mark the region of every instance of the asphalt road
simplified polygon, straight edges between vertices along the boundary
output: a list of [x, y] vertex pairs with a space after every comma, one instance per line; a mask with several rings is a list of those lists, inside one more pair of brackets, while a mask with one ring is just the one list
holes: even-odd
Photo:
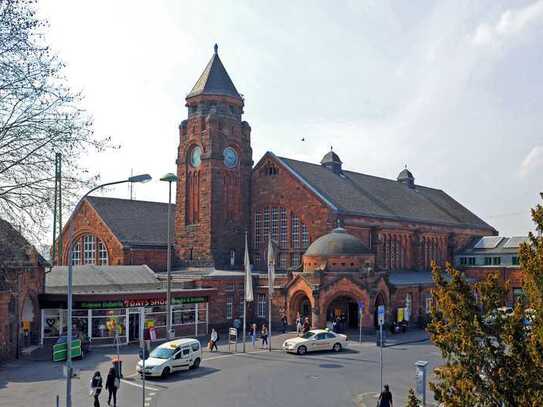
[[[353, 343], [349, 349], [337, 354], [326, 352], [313, 353], [302, 356], [287, 354], [279, 350], [271, 352], [255, 349], [249, 344], [247, 354], [230, 354], [224, 345], [220, 347], [221, 352], [210, 353], [206, 351], [200, 368], [196, 370], [179, 372], [164, 380], [158, 379], [146, 380], [147, 392], [143, 401], [140, 377], [135, 376], [136, 348], [126, 347], [122, 349], [124, 379], [121, 384], [118, 406], [167, 407], [173, 406], [208, 407], [220, 406], [225, 407], [257, 406], [261, 407], [288, 406], [292, 407], [375, 406], [375, 394], [379, 389], [379, 349], [371, 341], [361, 344]], [[60, 365], [49, 362], [26, 362], [13, 362], [0, 368], [0, 406], [55, 406], [55, 395], [60, 394], [60, 405], [64, 405], [65, 383]], [[409, 388], [415, 385], [415, 370], [414, 363], [418, 360], [428, 360], [430, 370], [441, 362], [438, 351], [428, 341], [387, 347], [383, 351], [384, 368], [383, 373], [384, 383], [389, 383], [397, 406], [403, 405]], [[92, 352], [85, 360], [76, 362], [74, 367], [81, 369], [79, 378], [73, 380], [73, 406], [92, 406], [92, 400], [88, 395], [88, 383], [94, 370], [100, 370], [104, 376], [111, 365], [112, 349]], [[286, 336], [275, 336], [274, 345], [277, 349]], [[107, 396], [103, 393], [101, 400], [103, 406], [107, 405]]]

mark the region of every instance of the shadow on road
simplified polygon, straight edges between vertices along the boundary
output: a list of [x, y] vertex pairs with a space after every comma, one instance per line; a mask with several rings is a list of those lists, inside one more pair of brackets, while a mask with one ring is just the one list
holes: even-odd
[[211, 375], [217, 373], [221, 371], [221, 369], [214, 368], [210, 367], [201, 366], [195, 370], [185, 371], [181, 371], [175, 372], [165, 379], [159, 378], [147, 378], [146, 381], [153, 384], [162, 384], [177, 383], [193, 379]]

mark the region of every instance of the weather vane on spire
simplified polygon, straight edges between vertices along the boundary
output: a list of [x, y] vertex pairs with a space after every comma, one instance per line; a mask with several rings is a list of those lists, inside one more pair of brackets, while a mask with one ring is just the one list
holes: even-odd
[[218, 54], [218, 46], [216, 42], [214, 45], [214, 53], [217, 54]]

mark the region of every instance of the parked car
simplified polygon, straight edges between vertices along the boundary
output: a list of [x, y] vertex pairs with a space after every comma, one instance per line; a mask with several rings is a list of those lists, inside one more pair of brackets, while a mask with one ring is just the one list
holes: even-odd
[[172, 373], [179, 370], [194, 369], [198, 368], [200, 364], [202, 356], [200, 343], [197, 339], [186, 338], [167, 342], [154, 349], [145, 360], [145, 371], [143, 371], [143, 360], [140, 360], [137, 365], [136, 370], [141, 375], [164, 378], [168, 376]]
[[348, 339], [346, 335], [340, 334], [326, 330], [311, 330], [302, 335], [304, 336], [289, 339], [284, 342], [282, 348], [287, 352], [296, 353], [302, 355], [308, 352], [324, 350], [332, 350], [339, 353], [343, 348], [347, 347]]

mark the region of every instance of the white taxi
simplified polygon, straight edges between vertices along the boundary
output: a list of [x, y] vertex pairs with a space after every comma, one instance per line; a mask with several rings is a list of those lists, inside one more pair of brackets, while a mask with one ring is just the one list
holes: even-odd
[[348, 345], [348, 339], [346, 335], [340, 334], [327, 330], [322, 330], [318, 329], [316, 330], [310, 330], [300, 337], [292, 338], [285, 341], [282, 347], [284, 351], [296, 353], [302, 355], [308, 352], [326, 350], [332, 350], [336, 352], [339, 352]]
[[[200, 342], [195, 339], [184, 338], [178, 340], [170, 341], [160, 345], [151, 352], [146, 360], [144, 366], [142, 359], [137, 363], [136, 371], [140, 374], [146, 373], [145, 376], [159, 376], [164, 378], [175, 371], [187, 369], [195, 369], [199, 367], [202, 358]], [[145, 372], [143, 371], [145, 365]]]

